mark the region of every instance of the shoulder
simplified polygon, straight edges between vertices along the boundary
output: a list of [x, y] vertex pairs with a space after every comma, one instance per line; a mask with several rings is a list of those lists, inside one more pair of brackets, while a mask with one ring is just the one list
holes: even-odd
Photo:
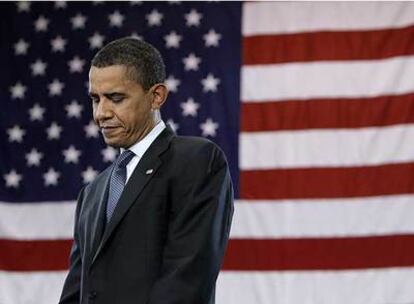
[[186, 136], [175, 136], [171, 143], [171, 148], [174, 153], [185, 155], [187, 158], [192, 157], [196, 157], [209, 156], [207, 157], [216, 156], [224, 156], [224, 154], [220, 147], [213, 142], [205, 138], [200, 137]]
[[171, 142], [168, 155], [169, 159], [174, 167], [177, 166], [183, 169], [185, 168], [191, 172], [192, 170], [199, 169], [205, 172], [215, 171], [219, 168], [227, 167], [227, 161], [223, 151], [222, 151], [220, 147], [208, 139], [200, 137], [182, 136], [175, 136]]
[[221, 150], [215, 143], [207, 139], [202, 137], [186, 136], [175, 136], [172, 141], [172, 144], [173, 148], [174, 148], [187, 151], [188, 150], [193, 150], [197, 151], [204, 150]]

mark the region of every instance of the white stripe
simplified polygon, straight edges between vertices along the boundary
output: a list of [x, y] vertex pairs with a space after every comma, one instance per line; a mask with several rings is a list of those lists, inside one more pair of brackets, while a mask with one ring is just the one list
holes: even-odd
[[[414, 195], [393, 195], [391, 196], [362, 198], [302, 200], [260, 200], [254, 201], [240, 200], [235, 202], [235, 213], [231, 230], [231, 238], [284, 238], [307, 237], [330, 237], [384, 235], [414, 233], [414, 222], [411, 216], [414, 212]], [[26, 204], [20, 205], [0, 203], [0, 225], [1, 238], [30, 240], [47, 239], [72, 239], [74, 209], [75, 203]], [[31, 219], [34, 214], [42, 220], [38, 222]]]
[[244, 36], [248, 36], [264, 34], [280, 34], [304, 32], [311, 32], [329, 30], [345, 31], [346, 30], [366, 30], [390, 28], [403, 27], [414, 23], [414, 3], [394, 2], [333, 2], [274, 2], [249, 2], [244, 4], [243, 11], [243, 17], [242, 32]]
[[216, 300], [216, 304], [336, 304], [407, 304], [414, 303], [414, 289], [412, 285], [414, 281], [414, 268], [390, 268], [386, 269], [354, 271], [315, 271], [303, 272], [299, 271], [279, 272], [222, 272], [218, 278]]
[[41, 304], [58, 303], [65, 277], [66, 277], [67, 271], [46, 272], [10, 272], [0, 271], [0, 304]]
[[255, 201], [238, 201], [235, 205], [235, 212], [231, 229], [231, 238], [250, 238], [254, 239], [273, 238], [323, 238], [328, 237], [333, 238], [337, 237], [386, 235], [403, 234], [414, 234], [414, 223], [413, 219], [414, 209], [414, 195], [393, 195], [393, 196], [341, 199], [293, 200]]
[[[414, 290], [411, 285], [414, 280], [414, 268], [391, 268], [387, 269], [352, 271], [323, 271], [297, 272], [293, 271], [285, 272], [234, 272], [226, 271], [220, 273], [217, 283], [216, 300], [217, 304], [317, 304], [406, 304], [414, 302]], [[33, 272], [25, 273], [0, 271], [0, 304], [24, 304], [57, 303], [67, 271], [57, 272]]]
[[327, 98], [346, 97], [350, 98], [367, 97], [372, 97], [380, 95], [408, 93], [414, 91], [414, 81], [412, 81], [414, 73], [414, 56], [409, 56], [371, 61], [344, 61], [322, 62], [277, 64], [242, 66], [241, 92], [243, 101], [271, 101], [295, 99]]
[[315, 167], [339, 167], [373, 165], [414, 161], [414, 150], [412, 144], [414, 140], [414, 124], [409, 125], [399, 125], [388, 127], [353, 129], [302, 130], [298, 131], [276, 131], [240, 133], [240, 167], [245, 170], [258, 169]]
[[73, 200], [69, 202], [28, 203], [8, 203], [0, 202], [0, 238], [25, 240], [36, 239], [71, 239], [73, 236], [73, 228], [76, 204]]

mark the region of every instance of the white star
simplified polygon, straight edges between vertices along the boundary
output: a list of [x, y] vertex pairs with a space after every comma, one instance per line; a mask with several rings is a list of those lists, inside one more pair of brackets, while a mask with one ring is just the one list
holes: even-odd
[[222, 35], [218, 33], [213, 29], [210, 29], [208, 33], [202, 36], [205, 41], [205, 46], [208, 47], [215, 46], [213, 47], [218, 47], [219, 45], [219, 40], [220, 40]]
[[58, 180], [60, 176], [60, 173], [54, 170], [56, 169], [53, 168], [49, 168], [48, 172], [44, 173], [43, 175], [44, 181], [44, 185], [47, 186], [55, 186], [58, 184]]
[[17, 43], [14, 44], [15, 54], [16, 55], [26, 55], [29, 47], [30, 46], [28, 42], [27, 43], [24, 39], [20, 39]]
[[17, 82], [14, 86], [10, 87], [10, 90], [12, 99], [22, 99], [25, 97], [25, 93], [27, 89], [27, 87], [22, 84], [23, 83]]
[[180, 84], [181, 81], [173, 76], [174, 75], [170, 75], [165, 81], [165, 83], [169, 91], [173, 92], [177, 92], [177, 89]]
[[47, 31], [49, 22], [49, 20], [42, 15], [38, 17], [38, 18], [34, 23], [35, 27], [35, 31], [38, 32], [43, 32]]
[[125, 19], [124, 15], [120, 14], [121, 13], [117, 10], [112, 13], [113, 14], [108, 15], [108, 17], [110, 24], [111, 27], [122, 27], [124, 19]]
[[132, 32], [134, 33], [131, 33], [130, 37], [135, 39], [142, 40], [143, 40], [143, 38], [140, 34], [139, 36], [136, 32]]
[[193, 116], [193, 117], [197, 116], [197, 112], [200, 105], [199, 103], [195, 103], [193, 98], [189, 98], [186, 102], [181, 103], [180, 105], [182, 109], [182, 115], [185, 116]]
[[16, 142], [21, 143], [23, 140], [23, 136], [25, 135], [26, 131], [19, 126], [18, 125], [14, 125], [13, 128], [6, 129], [9, 136], [9, 141], [12, 142]]
[[196, 26], [196, 27], [200, 25], [201, 17], [202, 19], [202, 14], [198, 13], [198, 11], [194, 9], [193, 9], [187, 14], [185, 14], [186, 24], [186, 26], [190, 27], [192, 26]]
[[215, 137], [216, 135], [217, 128], [219, 127], [219, 124], [215, 122], [210, 118], [208, 118], [204, 123], [200, 124], [200, 128], [202, 129], [202, 135], [206, 137], [207, 136]]
[[188, 57], [183, 58], [184, 67], [186, 71], [190, 71], [191, 70], [197, 71], [199, 69], [199, 65], [201, 61], [201, 58], [197, 57], [194, 53], [192, 53], [187, 56]]
[[38, 151], [34, 148], [32, 148], [32, 150], [28, 153], [25, 156], [27, 162], [27, 166], [31, 167], [32, 166], [39, 166], [40, 164], [41, 159], [43, 158], [43, 154]]
[[4, 175], [3, 176], [6, 182], [6, 187], [11, 188], [9, 187], [18, 188], [20, 183], [20, 182], [22, 178], [22, 175], [17, 173], [14, 169], [8, 173]]
[[67, 41], [66, 39], [63, 39], [60, 35], [55, 38], [51, 40], [52, 51], [55, 52], [61, 52], [65, 51], [65, 48]]
[[45, 61], [44, 63], [41, 59], [37, 59], [36, 62], [35, 62], [31, 64], [32, 74], [34, 76], [40, 76], [45, 74], [45, 72], [47, 65]]
[[98, 127], [95, 123], [94, 121], [90, 121], [89, 124], [84, 127], [84, 132], [85, 130], [86, 136], [87, 138], [94, 137], [98, 137], [99, 132], [99, 128]]
[[72, 28], [73, 29], [83, 29], [85, 28], [85, 24], [88, 18], [80, 13], [77, 14], [77, 15], [71, 18]]
[[209, 73], [206, 78], [202, 79], [201, 82], [203, 86], [203, 92], [207, 92], [212, 91], [210, 92], [215, 92], [217, 91], [217, 87], [220, 83], [220, 79], [219, 78], [215, 78], [214, 75], [213, 75]]
[[182, 41], [182, 36], [178, 35], [175, 31], [173, 31], [168, 34], [169, 35], [164, 36], [164, 39], [166, 43], [166, 47], [169, 48], [179, 48], [180, 44], [181, 39]]
[[73, 100], [71, 103], [65, 106], [65, 110], [67, 111], [67, 117], [70, 118], [72, 117], [79, 118], [81, 117], [81, 113], [83, 109], [83, 106], [79, 104], [76, 100]]
[[68, 6], [67, 5], [66, 1], [62, 1], [58, 0], [60, 1], [55, 1], [55, 9], [64, 9]]
[[49, 91], [49, 96], [58, 96], [62, 94], [62, 91], [64, 87], [65, 86], [63, 82], [61, 82], [57, 79], [54, 79], [52, 83], [49, 83], [48, 87]]
[[83, 67], [85, 63], [85, 60], [81, 59], [77, 56], [76, 55], [73, 59], [68, 62], [68, 64], [70, 68], [70, 72], [72, 73], [76, 73], [76, 72], [80, 73], [83, 71]]
[[19, 12], [28, 12], [30, 11], [30, 7], [31, 3], [28, 1], [22, 1], [17, 3], [16, 3], [18, 11]]
[[62, 131], [62, 127], [57, 124], [56, 122], [52, 122], [52, 124], [46, 130], [48, 137], [49, 140], [58, 139], [60, 138], [60, 134]]
[[43, 116], [45, 111], [45, 108], [40, 107], [39, 104], [35, 103], [33, 107], [29, 109], [30, 120], [32, 121], [39, 120], [39, 121], [43, 120]]
[[167, 122], [168, 126], [169, 124], [171, 128], [174, 132], [178, 132], [176, 131], [180, 128], [179, 127], [178, 123], [175, 123], [174, 120], [170, 119], [168, 119]]
[[103, 157], [103, 161], [106, 162], [112, 162], [116, 159], [118, 152], [115, 148], [108, 146], [105, 149], [101, 150], [101, 153]]
[[68, 149], [64, 150], [63, 150], [62, 154], [63, 154], [65, 159], [65, 163], [75, 163], [75, 164], [79, 162], [79, 158], [81, 154], [81, 151], [76, 149], [72, 144]]
[[84, 185], [85, 184], [92, 182], [98, 174], [98, 171], [94, 170], [91, 166], [88, 166], [86, 170], [81, 173], [82, 175]]
[[97, 32], [95, 32], [93, 36], [91, 36], [88, 40], [90, 45], [90, 49], [101, 48], [105, 39], [105, 37], [101, 35]]
[[157, 10], [153, 9], [150, 14], [147, 14], [146, 17], [148, 24], [148, 26], [152, 27], [153, 26], [160, 26], [162, 22], [163, 14], [159, 13]]

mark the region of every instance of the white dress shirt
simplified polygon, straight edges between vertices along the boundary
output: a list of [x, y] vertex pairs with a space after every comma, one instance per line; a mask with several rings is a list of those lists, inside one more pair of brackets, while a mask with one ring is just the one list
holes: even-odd
[[[127, 165], [126, 167], [127, 171], [126, 183], [127, 183], [132, 174], [139, 162], [142, 157], [149, 147], [153, 142], [160, 134], [166, 127], [165, 123], [161, 120], [143, 139], [139, 141], [129, 148], [135, 155]], [[121, 154], [125, 149], [121, 148]]]

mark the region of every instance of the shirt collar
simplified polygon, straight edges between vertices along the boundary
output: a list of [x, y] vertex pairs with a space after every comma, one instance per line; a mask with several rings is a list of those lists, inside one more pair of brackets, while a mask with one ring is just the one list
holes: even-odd
[[[140, 158], [141, 158], [149, 147], [158, 136], [166, 127], [165, 123], [161, 120], [157, 125], [155, 125], [153, 129], [142, 139], [129, 148], [134, 154]], [[122, 148], [121, 148], [121, 153], [126, 149]]]

